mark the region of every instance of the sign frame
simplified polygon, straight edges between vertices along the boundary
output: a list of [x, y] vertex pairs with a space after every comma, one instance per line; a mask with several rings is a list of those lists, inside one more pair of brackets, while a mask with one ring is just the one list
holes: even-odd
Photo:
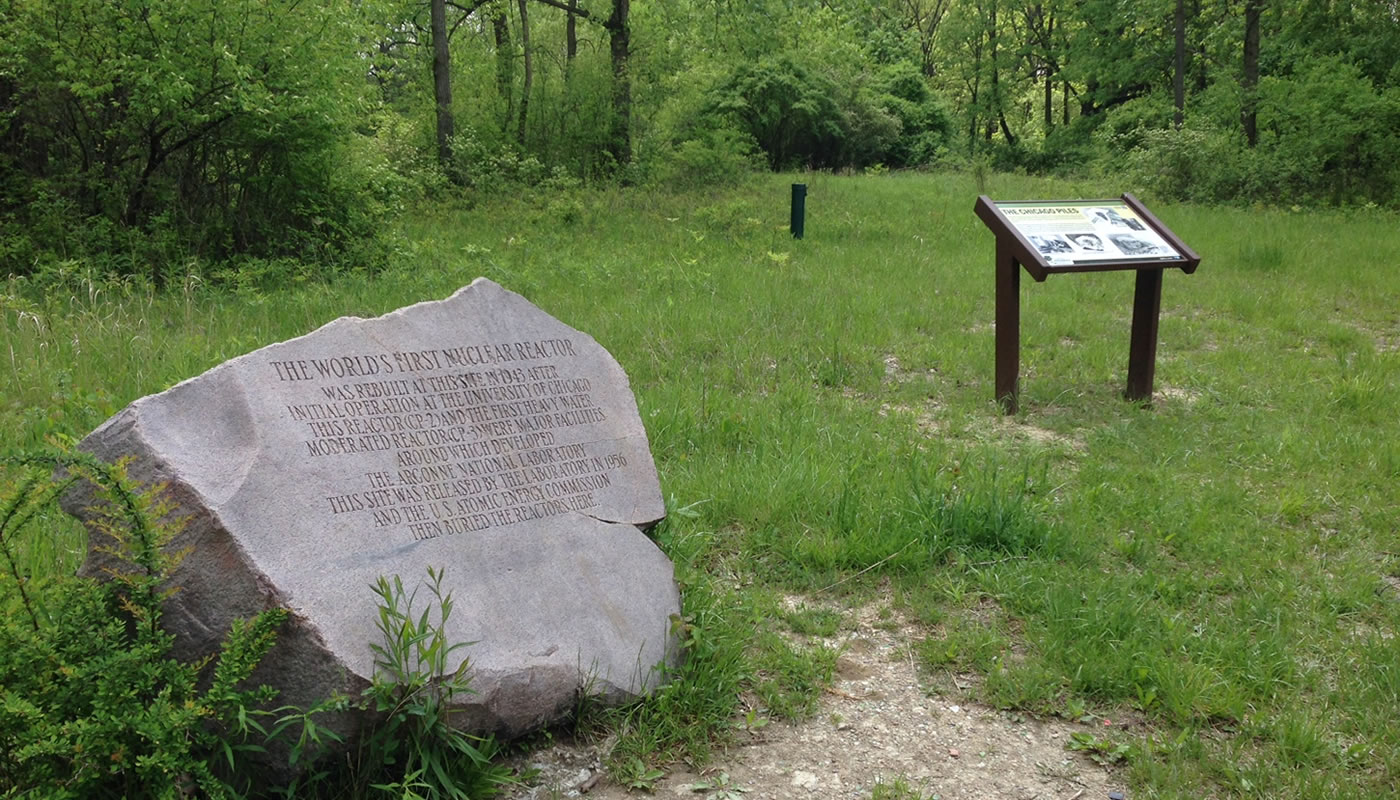
[[[1127, 270], [1136, 272], [1127, 382], [1124, 396], [1132, 401], [1150, 402], [1152, 396], [1163, 271], [1177, 268], [1188, 274], [1195, 272], [1201, 258], [1133, 195], [1125, 192], [1118, 200], [1066, 200], [997, 202], [982, 194], [977, 200], [973, 210], [996, 237], [996, 344], [995, 397], [1005, 414], [1015, 414], [1019, 406], [1019, 265], [1037, 282], [1044, 282], [1051, 274]], [[1010, 218], [1023, 206], [1028, 215], [1082, 215], [1087, 236], [1097, 239], [1102, 251], [1108, 249], [1090, 216], [1103, 212], [1101, 221], [1111, 230], [1120, 225], [1136, 234], [1133, 238], [1156, 252], [1137, 257], [1083, 252], [1051, 257], [1030, 238], [1058, 228], [1051, 222], [1018, 224]], [[1067, 244], [1067, 237], [1051, 233], [1045, 238], [1061, 240], [1056, 248], [1073, 251], [1078, 246]], [[1114, 214], [1121, 207], [1127, 215]]]

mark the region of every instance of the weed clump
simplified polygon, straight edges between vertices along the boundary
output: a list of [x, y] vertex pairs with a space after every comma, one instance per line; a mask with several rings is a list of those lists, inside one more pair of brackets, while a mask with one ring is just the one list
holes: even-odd
[[[0, 581], [0, 698], [0, 788], [23, 794], [41, 790], [56, 798], [186, 796], [195, 791], [210, 797], [235, 797], [248, 787], [239, 766], [264, 732], [254, 709], [272, 699], [272, 689], [240, 689], [274, 641], [287, 612], [275, 608], [233, 625], [217, 657], [187, 664], [169, 656], [173, 637], [161, 629], [162, 581], [179, 558], [162, 549], [179, 528], [160, 521], [168, 509], [133, 484], [122, 466], [107, 465], [80, 454], [10, 456], [0, 461], [25, 473], [17, 484], [0, 485], [0, 551], [8, 571]], [[35, 585], [23, 560], [22, 538], [32, 524], [54, 512], [52, 501], [81, 479], [96, 486], [100, 504], [96, 525], [133, 566], [103, 582], [60, 576]]]
[[915, 467], [911, 468], [909, 502], [905, 510], [908, 522], [931, 559], [939, 560], [953, 553], [1011, 556], [1043, 555], [1050, 556], [1060, 555], [1065, 543], [1045, 517], [1038, 512], [1035, 495], [1038, 483], [1032, 476], [1029, 466], [1016, 478], [994, 463], [983, 470], [965, 469], [938, 472], [930, 478]]

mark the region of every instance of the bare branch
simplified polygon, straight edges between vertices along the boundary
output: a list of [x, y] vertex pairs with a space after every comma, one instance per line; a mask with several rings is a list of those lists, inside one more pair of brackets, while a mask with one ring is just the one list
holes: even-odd
[[[535, 0], [545, 5], [569, 12], [580, 18], [596, 22], [598, 21], [585, 9], [576, 7], [571, 7], [558, 0]], [[600, 22], [604, 27], [607, 27], [608, 22]]]
[[461, 25], [478, 10], [479, 10], [491, 0], [477, 0], [469, 6], [464, 6], [454, 2], [448, 1], [444, 4], [463, 13], [452, 26], [448, 32], [447, 37], [449, 41]]
[[455, 9], [461, 11], [464, 17], [469, 16], [474, 13], [491, 0], [478, 0], [468, 6], [465, 6], [449, 0], [444, 5]]

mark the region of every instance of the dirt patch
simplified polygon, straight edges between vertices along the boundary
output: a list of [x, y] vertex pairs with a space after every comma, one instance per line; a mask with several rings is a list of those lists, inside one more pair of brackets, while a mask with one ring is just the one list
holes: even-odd
[[916, 431], [922, 436], [928, 438], [943, 433], [944, 423], [937, 418], [936, 414], [941, 409], [941, 405], [935, 401], [930, 400], [921, 409], [902, 404], [882, 403], [878, 412], [880, 416], [887, 416], [892, 412], [897, 412], [909, 415], [913, 418]]
[[1388, 324], [1370, 325], [1362, 323], [1351, 323], [1350, 327], [1364, 336], [1372, 340], [1375, 351], [1379, 354], [1386, 354], [1400, 351], [1400, 320], [1393, 320]]
[[991, 439], [1012, 443], [1029, 443], [1044, 448], [1056, 448], [1075, 452], [1082, 451], [1086, 445], [1077, 433], [1073, 435], [1062, 434], [1015, 418], [997, 415], [988, 417], [969, 429], [980, 439]]
[[937, 370], [933, 368], [921, 371], [906, 370], [896, 356], [892, 354], [888, 354], [883, 358], [884, 372], [883, 380], [887, 383], [895, 383], [902, 384], [917, 381], [922, 381], [932, 383], [938, 380]]
[[1201, 396], [1199, 392], [1193, 390], [1170, 386], [1161, 386], [1153, 395], [1156, 399], [1164, 401], [1170, 401], [1182, 403], [1186, 405], [1193, 405], [1199, 400]]
[[[836, 637], [807, 639], [806, 644], [841, 648], [834, 684], [824, 694], [817, 714], [799, 723], [775, 722], [738, 733], [740, 741], [699, 774], [678, 768], [654, 783], [654, 797], [705, 800], [740, 797], [750, 800], [805, 800], [809, 798], [868, 799], [876, 785], [900, 780], [910, 788], [940, 800], [1002, 798], [1013, 800], [1101, 800], [1122, 786], [1110, 771], [1066, 747], [1073, 733], [1091, 728], [1062, 721], [1028, 719], [981, 705], [960, 694], [934, 692], [918, 670], [912, 647], [920, 633], [880, 601], [859, 609], [838, 609], [846, 616], [845, 630]], [[508, 796], [514, 800], [585, 796], [602, 800], [633, 800], [642, 796], [610, 782], [600, 771], [605, 744], [581, 748], [560, 744], [524, 757], [524, 762], [541, 770], [537, 786], [521, 789]], [[792, 599], [802, 607], [815, 607], [811, 601]]]

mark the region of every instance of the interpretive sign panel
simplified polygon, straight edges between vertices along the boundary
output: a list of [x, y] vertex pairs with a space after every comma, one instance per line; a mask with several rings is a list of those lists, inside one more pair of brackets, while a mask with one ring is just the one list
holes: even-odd
[[1153, 230], [1124, 201], [1032, 203], [998, 203], [997, 207], [1016, 230], [1026, 237], [1051, 266], [1120, 260], [1163, 261], [1185, 260], [1183, 256]]
[[[648, 441], [625, 372], [598, 342], [490, 281], [479, 279], [445, 300], [415, 304], [375, 319], [340, 318], [303, 337], [269, 345], [130, 405], [86, 438], [82, 447], [109, 461], [130, 456], [132, 477], [164, 489], [188, 524], [174, 545], [189, 550], [175, 573], [165, 618], [183, 657], [200, 657], [216, 650], [232, 621], [276, 604], [292, 610], [295, 620], [269, 655], [262, 679], [283, 691], [278, 701], [306, 705], [337, 690], [353, 695], [373, 674], [376, 608], [371, 587], [380, 576], [399, 576], [409, 587], [439, 568], [458, 608], [448, 623], [451, 642], [471, 642], [472, 693], [454, 718], [471, 727], [515, 735], [554, 721], [573, 707], [582, 686], [611, 700], [636, 697], [662, 680], [656, 667], [675, 659], [669, 619], [681, 609], [670, 562], [642, 531], [665, 515]], [[83, 571], [96, 576], [115, 566], [96, 536]], [[68, 508], [83, 514], [84, 497], [71, 497]]]
[[1176, 267], [1189, 274], [1198, 266], [1200, 258], [1129, 193], [1117, 200], [996, 202], [986, 196], [979, 197], [973, 209], [996, 237], [996, 398], [1007, 413], [1016, 413], [1019, 401], [1019, 278], [1021, 266], [1038, 282], [1058, 273], [1121, 270], [1137, 271], [1126, 397], [1137, 400], [1151, 399], [1163, 270]]
[[1177, 268], [1188, 273], [1193, 272], [1200, 258], [1129, 193], [1116, 200], [995, 201], [985, 196], [978, 198], [974, 211], [1033, 278], [1042, 282], [1049, 274], [1095, 271]]

